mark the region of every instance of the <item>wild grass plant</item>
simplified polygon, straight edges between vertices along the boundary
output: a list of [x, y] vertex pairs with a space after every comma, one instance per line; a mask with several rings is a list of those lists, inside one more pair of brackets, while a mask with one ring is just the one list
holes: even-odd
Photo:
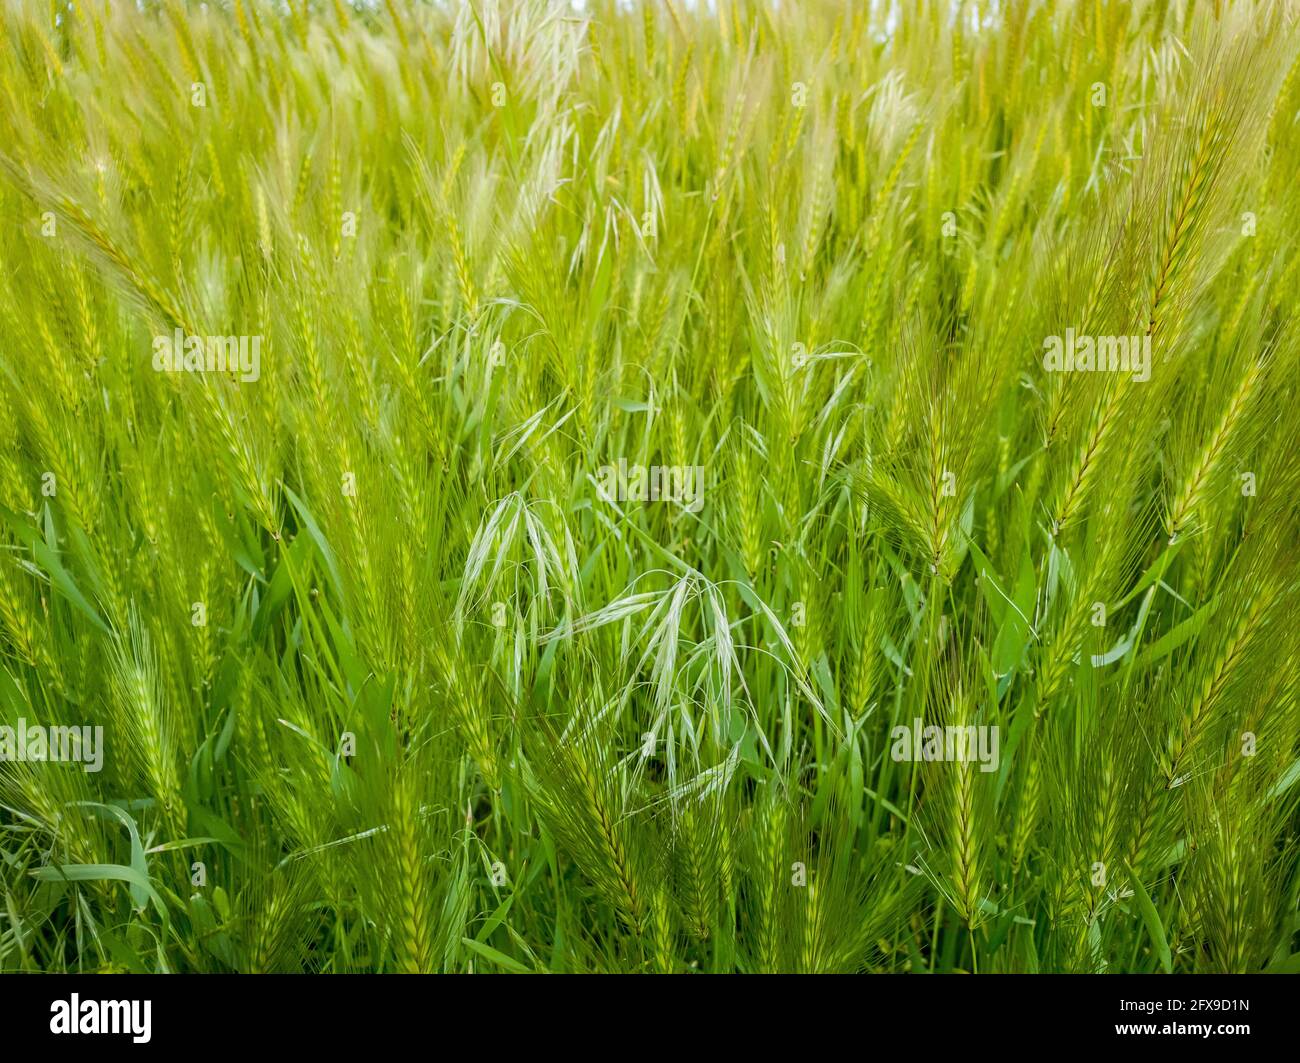
[[[1300, 970], [1300, 624], [1300, 462], [1296, 461], [1300, 207], [1300, 12], [1288, 2], [917, 1], [470, 3], [16, 1], [0, 13], [0, 692], [0, 800], [0, 971], [1104, 972]], [[18, 749], [23, 728], [102, 728], [102, 770]], [[184, 371], [189, 337], [234, 337], [203, 349]]]

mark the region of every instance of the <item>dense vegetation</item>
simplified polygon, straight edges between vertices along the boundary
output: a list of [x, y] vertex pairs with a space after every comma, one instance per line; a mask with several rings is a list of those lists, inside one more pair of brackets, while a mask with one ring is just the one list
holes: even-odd
[[[15, 1], [0, 13], [0, 719], [0, 948], [0, 970], [225, 971], [1235, 971], [1299, 969], [1300, 467], [1296, 452], [1300, 206], [1300, 25], [1290, 3], [914, 0], [902, 3], [475, 0], [462, 3]], [[102, 727], [102, 763], [32, 759], [16, 735]], [[928, 727], [976, 729], [980, 759], [930, 745]], [[1128, 370], [1083, 371], [1122, 348]]]

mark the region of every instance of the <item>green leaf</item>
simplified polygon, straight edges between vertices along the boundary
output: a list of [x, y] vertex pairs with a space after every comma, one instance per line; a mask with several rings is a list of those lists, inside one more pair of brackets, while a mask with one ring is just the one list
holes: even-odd
[[507, 971], [518, 974], [527, 974], [534, 973], [518, 961], [481, 942], [469, 937], [462, 937], [462, 944], [489, 961]]
[[[148, 884], [148, 870], [145, 852], [136, 822], [124, 809], [111, 805], [84, 801], [71, 803], [77, 807], [86, 807], [108, 817], [117, 819], [128, 830], [131, 851], [130, 866]], [[148, 890], [137, 885], [131, 885], [131, 892], [136, 908], [144, 909], [148, 899]]]
[[343, 586], [334, 553], [311, 512], [303, 501], [286, 485], [281, 484], [282, 488], [297, 512], [324, 561], [333, 587], [337, 596], [342, 599]]
[[110, 629], [81, 591], [76, 583], [64, 568], [58, 556], [40, 536], [36, 529], [7, 508], [0, 506], [0, 513], [19, 539], [31, 548], [39, 566], [47, 573], [53, 586], [102, 633], [110, 635]]
[[1263, 970], [1263, 974], [1300, 974], [1300, 952], [1296, 952], [1285, 958], [1270, 965]]
[[162, 916], [167, 919], [168, 914], [163, 900], [146, 877], [133, 867], [114, 864], [75, 864], [57, 865], [37, 869], [32, 874], [37, 880], [56, 882], [120, 881], [139, 889], [152, 901]]
[[1129, 868], [1129, 874], [1140, 913], [1162, 967], [1166, 973], [1172, 973], [1172, 959], [1164, 928], [1155, 907], [1138, 877]]

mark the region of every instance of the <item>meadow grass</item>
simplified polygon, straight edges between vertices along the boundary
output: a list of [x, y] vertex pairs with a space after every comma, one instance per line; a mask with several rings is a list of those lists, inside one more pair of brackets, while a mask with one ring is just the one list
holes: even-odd
[[[1300, 972], [1300, 624], [1300, 464], [1296, 457], [1300, 208], [1300, 24], [1290, 3], [918, 0], [905, 3], [476, 0], [465, 3], [15, 1], [0, 13], [0, 728], [0, 971]], [[102, 728], [102, 768], [23, 755], [18, 727]]]

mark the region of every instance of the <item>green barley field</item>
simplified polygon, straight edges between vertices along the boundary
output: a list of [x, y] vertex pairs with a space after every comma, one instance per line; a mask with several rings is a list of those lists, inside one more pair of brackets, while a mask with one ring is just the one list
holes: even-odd
[[0, 12], [0, 972], [1300, 972], [1300, 324], [1300, 8], [1286, 2], [1058, 0], [651, 0], [402, 2], [13, 0]]

